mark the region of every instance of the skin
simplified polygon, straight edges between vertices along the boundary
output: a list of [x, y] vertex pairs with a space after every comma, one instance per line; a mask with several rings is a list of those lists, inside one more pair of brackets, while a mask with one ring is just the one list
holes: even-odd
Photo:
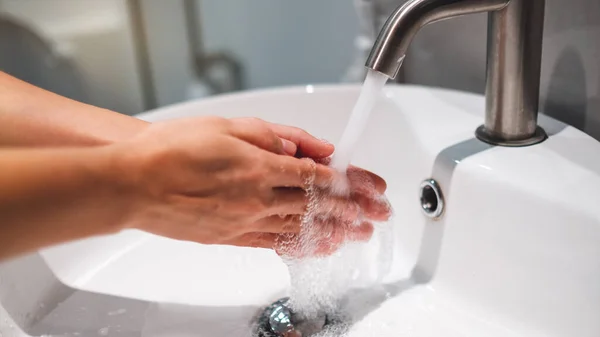
[[[127, 228], [135, 228], [174, 239], [209, 244], [220, 244], [277, 249], [280, 237], [297, 238], [302, 228], [300, 221], [309, 201], [305, 191], [308, 187], [320, 192], [324, 217], [333, 209], [338, 216], [322, 222], [319, 226], [335, 229], [333, 239], [323, 240], [322, 248], [310, 254], [330, 254], [345, 240], [367, 240], [373, 230], [370, 221], [389, 218], [389, 206], [376, 197], [385, 192], [385, 182], [380, 177], [357, 168], [350, 169], [369, 179], [348, 179], [348, 194], [331, 193], [331, 182], [336, 179], [347, 179], [325, 165], [324, 161], [334, 152], [333, 147], [296, 128], [273, 124], [257, 119], [225, 119], [217, 117], [198, 117], [149, 124], [140, 120], [64, 98], [0, 73], [0, 162], [0, 260], [60, 243], [96, 235], [115, 233]], [[331, 238], [331, 229], [322, 233]], [[348, 226], [359, 221], [360, 226]]]

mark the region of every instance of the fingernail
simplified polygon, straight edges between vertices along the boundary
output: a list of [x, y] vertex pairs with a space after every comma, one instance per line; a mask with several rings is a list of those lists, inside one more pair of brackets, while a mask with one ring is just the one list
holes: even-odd
[[282, 138], [281, 140], [283, 149], [286, 154], [292, 156], [296, 154], [297, 149], [296, 145], [292, 142], [288, 140]]

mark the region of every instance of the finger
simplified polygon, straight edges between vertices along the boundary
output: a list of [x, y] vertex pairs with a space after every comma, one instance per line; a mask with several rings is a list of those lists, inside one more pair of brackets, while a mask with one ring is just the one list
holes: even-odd
[[284, 216], [274, 215], [259, 220], [252, 225], [253, 231], [257, 232], [270, 233], [299, 233], [301, 228], [301, 215], [288, 215]]
[[334, 145], [318, 139], [307, 132], [299, 128], [277, 124], [269, 123], [273, 131], [280, 137], [288, 140], [294, 143], [297, 147], [296, 157], [306, 157], [314, 159], [318, 159], [330, 156], [334, 151]]
[[[374, 173], [352, 165], [349, 165], [347, 172], [347, 177], [349, 181], [354, 182], [355, 185], [363, 186], [369, 189], [374, 188], [377, 192], [381, 194], [385, 192], [387, 188], [387, 185], [384, 179], [378, 175]], [[329, 166], [331, 162], [331, 157], [328, 157], [315, 160], [318, 163], [327, 166]]]
[[350, 241], [365, 242], [371, 238], [374, 231], [374, 227], [372, 223], [368, 222], [363, 222], [359, 225], [350, 227], [347, 230], [346, 239]]
[[363, 216], [368, 219], [376, 221], [388, 221], [392, 214], [392, 208], [387, 199], [381, 196], [377, 196], [371, 197], [361, 194], [353, 194], [352, 198], [359, 206], [362, 211]]
[[312, 211], [316, 215], [324, 214], [328, 217], [344, 223], [352, 223], [358, 218], [361, 212], [360, 205], [348, 198], [335, 196], [324, 195], [318, 198], [318, 202], [316, 202]]
[[346, 223], [333, 222], [332, 232], [328, 235], [324, 236], [320, 239], [316, 249], [313, 254], [316, 256], [327, 256], [331, 255], [340, 249], [345, 243], [350, 241], [359, 242], [364, 242], [369, 240], [372, 236], [374, 229], [373, 225], [369, 222], [365, 221], [357, 225]]
[[228, 133], [237, 138], [243, 140], [267, 151], [278, 154], [285, 154], [284, 145], [283, 140], [272, 130], [267, 122], [254, 118], [242, 118], [238, 119], [233, 119]]
[[343, 226], [335, 226], [331, 233], [325, 237], [324, 237], [319, 240], [315, 250], [312, 255], [318, 257], [330, 256], [331, 255], [341, 248], [345, 241], [345, 231]]
[[277, 234], [271, 233], [262, 233], [254, 232], [252, 233], [247, 233], [235, 238], [229, 240], [223, 243], [229, 245], [242, 247], [263, 248], [272, 249], [275, 245]]
[[315, 163], [316, 162], [323, 165], [329, 166], [329, 165], [331, 162], [332, 157], [328, 156], [330, 157], [318, 158], [320, 159], [315, 159]]
[[[296, 251], [290, 252], [296, 256], [309, 257], [321, 257], [330, 255], [339, 249], [346, 240], [346, 235], [347, 229], [351, 224], [342, 222], [338, 219], [327, 217], [316, 216], [315, 218], [311, 219], [312, 222], [310, 231], [301, 234], [298, 238], [303, 240], [293, 247]], [[305, 239], [308, 235], [309, 240]]]
[[277, 187], [272, 189], [272, 202], [269, 210], [271, 215], [285, 214], [288, 215], [297, 215], [304, 214], [306, 210], [309, 199], [306, 192], [303, 189], [295, 187]]
[[374, 173], [355, 166], [350, 166], [347, 171], [347, 176], [353, 189], [353, 190], [360, 189], [366, 191], [373, 190], [382, 195], [387, 189], [387, 185], [384, 179]]
[[273, 187], [298, 187], [306, 190], [309, 187], [328, 188], [339, 174], [334, 170], [326, 166], [318, 164], [309, 159], [302, 159], [286, 156], [279, 156], [272, 154], [267, 154], [267, 160], [273, 173], [268, 179]]

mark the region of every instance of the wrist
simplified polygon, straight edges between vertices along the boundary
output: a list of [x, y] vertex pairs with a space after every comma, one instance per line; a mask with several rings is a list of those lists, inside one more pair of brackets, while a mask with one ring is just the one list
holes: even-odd
[[124, 148], [115, 144], [98, 148], [99, 160], [98, 164], [93, 169], [94, 173], [101, 184], [102, 193], [106, 205], [111, 208], [113, 219], [107, 223], [105, 227], [101, 229], [106, 234], [112, 234], [131, 227], [134, 220], [137, 207], [136, 206], [139, 202], [140, 190], [139, 185], [135, 179], [137, 170], [133, 164]]
[[128, 140], [134, 137], [138, 134], [146, 129], [151, 123], [135, 117], [122, 114], [111, 110], [100, 108], [92, 107], [99, 110], [98, 116], [113, 116], [110, 120], [110, 125], [108, 125], [104, 128], [106, 131], [96, 133], [92, 132], [92, 134], [96, 134], [104, 145], [109, 145], [114, 143]]
[[102, 171], [106, 180], [111, 188], [108, 194], [115, 195], [120, 204], [117, 211], [120, 215], [116, 226], [110, 230], [115, 231], [119, 231], [124, 229], [133, 228], [141, 229], [144, 223], [144, 219], [149, 220], [145, 213], [149, 209], [148, 205], [152, 203], [152, 187], [147, 185], [153, 183], [144, 178], [144, 173], [149, 166], [154, 166], [148, 164], [148, 156], [143, 149], [128, 141], [114, 143], [104, 147], [105, 157], [105, 167]]

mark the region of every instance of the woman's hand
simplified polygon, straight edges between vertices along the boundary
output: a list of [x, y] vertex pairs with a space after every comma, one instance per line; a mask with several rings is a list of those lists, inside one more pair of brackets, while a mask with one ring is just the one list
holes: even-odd
[[[321, 159], [331, 154], [333, 148], [298, 129], [276, 125], [254, 119], [226, 119], [215, 117], [201, 117], [155, 123], [130, 140], [113, 146], [124, 172], [134, 172], [125, 176], [135, 192], [132, 200], [129, 226], [167, 237], [204, 243], [274, 248], [278, 237], [282, 235], [298, 235], [301, 228], [301, 220], [310, 200], [306, 189], [328, 191], [338, 173], [325, 165], [317, 164], [313, 160], [295, 158], [290, 155], [308, 154]], [[359, 193], [355, 198], [333, 195], [323, 198], [323, 205], [335, 210], [339, 221], [352, 224], [360, 215], [379, 216], [380, 210], [371, 206], [372, 200]], [[346, 230], [357, 238], [369, 237], [373, 227], [366, 225]], [[379, 179], [379, 190], [386, 185]]]

